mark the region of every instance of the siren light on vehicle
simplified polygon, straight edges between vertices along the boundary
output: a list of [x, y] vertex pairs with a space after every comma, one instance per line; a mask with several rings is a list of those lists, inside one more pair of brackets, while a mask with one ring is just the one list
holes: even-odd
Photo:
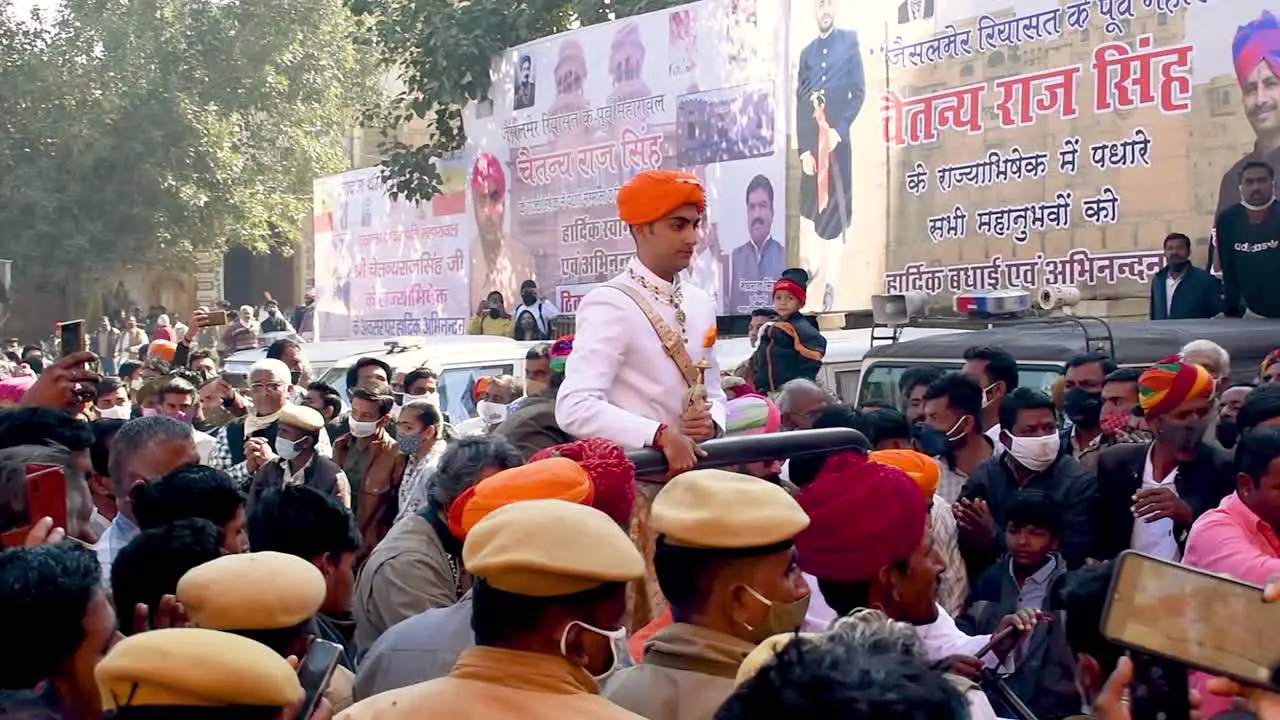
[[957, 294], [954, 299], [954, 310], [958, 314], [970, 317], [988, 317], [1014, 315], [1029, 311], [1031, 304], [1031, 296], [1026, 290], [988, 290]]

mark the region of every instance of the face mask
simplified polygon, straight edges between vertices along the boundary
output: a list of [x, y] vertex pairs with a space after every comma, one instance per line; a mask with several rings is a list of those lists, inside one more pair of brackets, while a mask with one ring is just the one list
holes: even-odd
[[130, 388], [134, 391], [139, 390], [142, 386], [144, 382], [142, 378], [138, 377], [133, 377], [130, 382]]
[[300, 454], [301, 450], [297, 447], [298, 441], [290, 441], [281, 437], [277, 437], [274, 442], [274, 449], [276, 454], [286, 460], [293, 460]]
[[349, 421], [349, 428], [351, 435], [357, 438], [363, 438], [372, 436], [378, 431], [378, 421], [362, 421], [351, 419]]
[[1203, 420], [1196, 420], [1183, 423], [1164, 422], [1157, 433], [1159, 440], [1176, 452], [1187, 453], [1193, 453], [1197, 449], [1207, 430], [1207, 422]]
[[563, 656], [567, 657], [567, 643], [569, 630], [576, 625], [588, 631], [604, 636], [610, 640], [612, 660], [608, 668], [600, 675], [591, 675], [597, 684], [601, 684], [619, 669], [628, 652], [626, 644], [627, 638], [627, 632], [625, 626], [612, 631], [603, 630], [576, 620], [570, 622], [563, 631], [560, 643], [560, 650]]
[[291, 385], [298, 385], [301, 379], [302, 373], [299, 371], [291, 371], [290, 375], [291, 377]]
[[1093, 428], [1098, 426], [1103, 402], [1101, 392], [1093, 392], [1080, 388], [1073, 388], [1066, 393], [1064, 406], [1067, 417], [1077, 424], [1087, 428]]
[[417, 453], [421, 450], [424, 440], [421, 435], [399, 435], [396, 440], [397, 445], [401, 452], [407, 455], [416, 457]]
[[798, 600], [785, 603], [768, 600], [749, 586], [744, 586], [757, 600], [766, 605], [768, 612], [764, 621], [755, 627], [743, 623], [750, 635], [750, 641], [758, 643], [774, 635], [798, 631], [804, 621], [812, 596], [808, 595]]
[[1239, 437], [1239, 430], [1237, 422], [1234, 418], [1220, 418], [1219, 423], [1216, 429], [1216, 437], [1219, 443], [1225, 448], [1229, 449], [1235, 446]]
[[130, 419], [132, 412], [132, 405], [128, 403], [125, 404], [99, 410], [99, 417], [105, 419], [111, 419], [126, 420]]
[[994, 401], [988, 397], [988, 393], [994, 388], [997, 383], [993, 383], [982, 389], [983, 393], [982, 408], [985, 409]]
[[536, 304], [537, 300], [537, 295], [532, 292], [527, 292], [522, 294], [522, 299], [523, 303], [527, 306], [532, 306]]
[[438, 408], [439, 406], [439, 397], [438, 392], [420, 394], [416, 395], [405, 394], [403, 397], [403, 404], [406, 405], [415, 401], [425, 401]]
[[482, 418], [489, 424], [497, 424], [501, 422], [506, 418], [508, 410], [508, 406], [488, 401], [483, 400], [478, 402], [476, 407], [478, 415]]
[[1061, 447], [1059, 437], [1055, 434], [1036, 437], [1010, 436], [1009, 453], [1017, 462], [1033, 472], [1039, 472], [1049, 467], [1057, 457]]

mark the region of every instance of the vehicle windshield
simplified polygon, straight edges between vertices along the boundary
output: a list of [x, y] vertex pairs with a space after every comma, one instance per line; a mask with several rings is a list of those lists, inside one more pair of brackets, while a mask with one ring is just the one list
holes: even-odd
[[[511, 363], [449, 368], [442, 371], [438, 391], [440, 399], [440, 407], [453, 424], [476, 416], [475, 400], [472, 391], [475, 379], [479, 377], [514, 374], [514, 367]], [[344, 367], [334, 366], [320, 380], [333, 387], [342, 398], [344, 410], [349, 409], [349, 401], [347, 397], [347, 372], [350, 366]], [[404, 391], [398, 379], [392, 387], [399, 397]], [[402, 379], [403, 373], [396, 373]]]
[[[962, 361], [941, 362], [920, 360], [918, 361], [902, 361], [880, 362], [868, 367], [863, 367], [862, 378], [858, 399], [859, 406], [871, 402], [895, 407], [899, 407], [898, 384], [904, 372], [912, 367], [927, 366], [935, 367], [945, 371], [958, 371], [964, 366]], [[1032, 364], [1019, 363], [1019, 386], [1038, 388], [1050, 393], [1053, 385], [1064, 372], [1064, 367], [1048, 364]]]

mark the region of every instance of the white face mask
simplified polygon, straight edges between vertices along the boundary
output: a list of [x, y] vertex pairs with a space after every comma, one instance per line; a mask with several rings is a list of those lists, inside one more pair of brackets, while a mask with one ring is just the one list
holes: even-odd
[[403, 404], [408, 404], [415, 401], [425, 401], [438, 408], [439, 406], [439, 396], [438, 392], [432, 392], [419, 395], [404, 394], [403, 399]]
[[351, 435], [357, 438], [363, 438], [372, 436], [377, 432], [378, 426], [378, 421], [362, 421], [351, 419], [349, 421], [349, 428]]
[[1035, 472], [1039, 472], [1049, 467], [1057, 457], [1061, 447], [1060, 440], [1057, 434], [1046, 435], [1048, 436], [1026, 437], [1010, 435], [1010, 444], [1008, 451], [1016, 461], [1025, 467]]
[[99, 409], [98, 413], [100, 418], [107, 419], [130, 420], [132, 413], [132, 406], [129, 402], [124, 404], [104, 409]]
[[476, 408], [478, 415], [482, 418], [489, 424], [496, 424], [501, 422], [506, 418], [508, 411], [508, 406], [492, 402], [486, 400], [478, 401]]
[[612, 652], [612, 663], [601, 675], [591, 675], [598, 684], [602, 684], [628, 661], [629, 657], [627, 646], [627, 630], [624, 626], [610, 632], [576, 620], [567, 624], [561, 636], [560, 648], [561, 654], [567, 657], [567, 642], [569, 630], [576, 625], [586, 630], [603, 636], [609, 639]]
[[274, 450], [277, 455], [286, 460], [295, 460], [301, 451], [297, 446], [299, 441], [291, 441], [281, 437], [277, 437], [274, 442]]
[[144, 383], [143, 379], [139, 377], [133, 377], [130, 382], [130, 387], [134, 392], [140, 389]]
[[994, 400], [988, 397], [988, 393], [994, 388], [996, 383], [992, 383], [992, 384], [984, 388], [983, 387], [982, 404], [981, 408], [986, 409]]

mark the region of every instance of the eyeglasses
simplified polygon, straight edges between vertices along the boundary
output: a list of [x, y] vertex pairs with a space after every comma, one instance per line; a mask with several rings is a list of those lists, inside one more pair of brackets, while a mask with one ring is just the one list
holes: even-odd
[[250, 385], [251, 390], [256, 392], [268, 390], [273, 391], [279, 391], [283, 389], [284, 385], [278, 382], [272, 382], [270, 383], [254, 383]]

